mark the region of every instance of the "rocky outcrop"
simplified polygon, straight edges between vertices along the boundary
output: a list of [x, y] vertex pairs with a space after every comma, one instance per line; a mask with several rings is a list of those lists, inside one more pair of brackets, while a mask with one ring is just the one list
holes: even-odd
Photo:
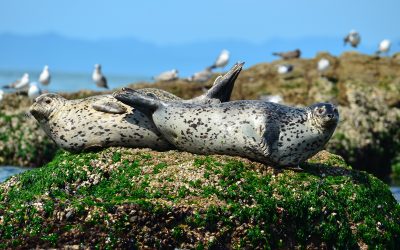
[[400, 244], [400, 209], [388, 188], [383, 182], [369, 174], [352, 169], [339, 156], [323, 151], [301, 166], [304, 170], [276, 169], [238, 157], [218, 156], [202, 156], [177, 151], [157, 152], [146, 149], [109, 148], [98, 152], [74, 154], [61, 151], [48, 165], [15, 176], [0, 185], [0, 231], [2, 248], [27, 247], [49, 248], [53, 247], [142, 248], [184, 249], [193, 248], [311, 248], [394, 248]]

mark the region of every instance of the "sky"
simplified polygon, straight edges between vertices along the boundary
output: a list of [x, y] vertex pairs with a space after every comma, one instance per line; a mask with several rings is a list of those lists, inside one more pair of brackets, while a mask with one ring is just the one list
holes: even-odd
[[231, 0], [213, 1], [209, 0], [195, 1], [180, 0], [158, 1], [151, 0], [143, 1], [127, 1], [119, 0], [113, 1], [91, 0], [14, 0], [10, 1], [0, 0], [0, 33], [10, 33], [24, 35], [31, 35], [47, 33], [53, 33], [74, 39], [93, 40], [124, 38], [130, 37], [159, 45], [183, 44], [198, 41], [206, 41], [224, 39], [234, 39], [254, 43], [261, 43], [270, 39], [279, 38], [291, 39], [310, 36], [333, 37], [343, 37], [350, 29], [355, 29], [362, 34], [362, 41], [369, 46], [375, 45], [384, 38], [393, 39], [400, 38], [400, 16], [397, 12], [400, 8], [400, 0], [382, 0], [378, 1], [364, 0], [297, 0], [275, 1], [250, 0], [246, 1]]

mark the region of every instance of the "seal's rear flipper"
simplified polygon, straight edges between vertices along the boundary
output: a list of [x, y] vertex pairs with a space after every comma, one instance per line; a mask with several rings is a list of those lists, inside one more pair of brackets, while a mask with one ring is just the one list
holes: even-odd
[[116, 99], [145, 113], [152, 113], [159, 107], [164, 105], [164, 103], [157, 99], [153, 97], [147, 96], [149, 95], [144, 95], [132, 89], [128, 88], [122, 88], [122, 90], [114, 92], [113, 95]]
[[236, 80], [238, 76], [241, 71], [244, 64], [244, 62], [238, 62], [223, 76], [219, 76], [215, 81], [213, 86], [203, 95], [193, 99], [194, 102], [204, 100], [211, 99], [215, 99], [220, 101], [221, 102], [228, 102], [230, 99], [233, 88]]

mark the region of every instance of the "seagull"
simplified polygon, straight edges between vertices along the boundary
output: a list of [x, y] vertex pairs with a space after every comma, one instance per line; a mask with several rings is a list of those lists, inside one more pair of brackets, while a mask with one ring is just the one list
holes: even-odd
[[211, 67], [207, 67], [202, 71], [194, 73], [193, 75], [188, 78], [189, 81], [198, 82], [205, 82], [209, 80], [212, 76], [212, 69]]
[[379, 45], [378, 51], [376, 53], [378, 54], [385, 53], [387, 54], [390, 49], [391, 45], [391, 41], [387, 39], [385, 39], [381, 41]]
[[223, 49], [214, 63], [210, 68], [213, 69], [217, 68], [221, 68], [225, 67], [228, 63], [229, 62], [229, 58], [230, 54], [228, 50], [224, 49], [224, 51]]
[[263, 100], [268, 101], [266, 102], [280, 103], [284, 100], [283, 99], [280, 95], [263, 95], [265, 96], [261, 96], [260, 99]]
[[7, 89], [12, 88], [18, 90], [28, 87], [29, 85], [30, 80], [29, 79], [29, 75], [28, 73], [24, 73], [21, 79], [17, 80], [14, 82], [8, 85], [2, 87]]
[[154, 80], [159, 81], [170, 81], [178, 79], [178, 71], [177, 69], [173, 69], [168, 71], [163, 72], [160, 74], [154, 77], [153, 76]]
[[30, 84], [28, 92], [28, 96], [31, 100], [35, 100], [36, 98], [42, 94], [42, 92], [40, 88], [39, 87], [37, 82], [34, 82], [30, 83]]
[[345, 46], [348, 42], [352, 47], [357, 48], [361, 40], [361, 38], [358, 32], [354, 30], [351, 30], [348, 35], [344, 38], [344, 44]]
[[96, 84], [99, 87], [108, 89], [107, 80], [102, 74], [101, 69], [101, 65], [99, 64], [95, 64], [94, 66], [95, 68], [92, 75], [92, 79]]
[[296, 49], [296, 50], [284, 52], [274, 52], [273, 55], [278, 56], [282, 57], [281, 58], [285, 60], [288, 59], [299, 58], [301, 55], [301, 51], [298, 49]]
[[39, 77], [39, 82], [43, 85], [47, 85], [49, 84], [51, 79], [51, 74], [50, 76], [48, 65], [45, 65], [42, 72], [41, 73]]
[[283, 65], [278, 65], [277, 70], [278, 73], [281, 74], [286, 74], [291, 72], [292, 70], [293, 72], [294, 66], [290, 64], [281, 64]]
[[3, 99], [4, 95], [4, 91], [0, 89], [0, 103]]
[[328, 59], [324, 58], [322, 58], [318, 61], [317, 66], [317, 68], [319, 72], [323, 72], [327, 70], [328, 70], [329, 66], [330, 68], [330, 63]]

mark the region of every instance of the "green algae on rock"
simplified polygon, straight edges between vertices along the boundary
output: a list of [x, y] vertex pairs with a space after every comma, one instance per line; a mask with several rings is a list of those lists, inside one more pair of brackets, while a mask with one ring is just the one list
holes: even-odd
[[2, 239], [0, 247], [4, 248], [36, 246], [41, 248], [69, 246], [111, 248], [175, 248], [290, 248], [299, 247], [322, 248], [363, 248], [367, 247], [394, 248], [400, 244], [400, 208], [385, 184], [371, 175], [351, 169], [341, 157], [322, 151], [302, 166], [304, 171], [298, 172], [288, 169], [275, 169], [242, 158], [215, 155], [203, 156], [177, 151], [159, 152], [143, 149], [110, 148], [97, 152], [74, 154], [60, 151], [47, 166], [12, 177], [0, 186], [0, 234]]

